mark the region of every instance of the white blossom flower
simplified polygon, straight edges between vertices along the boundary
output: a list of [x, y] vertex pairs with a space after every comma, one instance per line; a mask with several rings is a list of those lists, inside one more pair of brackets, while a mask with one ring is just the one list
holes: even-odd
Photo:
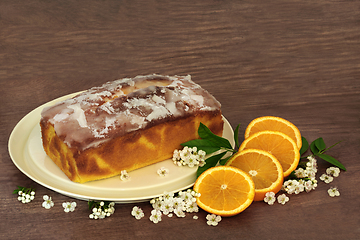
[[275, 193], [273, 192], [267, 192], [265, 195], [264, 202], [267, 202], [269, 205], [273, 205], [276, 200]]
[[330, 167], [326, 169], [326, 173], [329, 175], [332, 175], [334, 177], [338, 177], [340, 172], [340, 169], [336, 167]]
[[198, 206], [196, 202], [187, 202], [185, 206], [186, 213], [187, 212], [198, 212], [199, 210]]
[[178, 149], [176, 149], [175, 151], [174, 149], [173, 156], [173, 161], [177, 161], [180, 160], [181, 156], [180, 157], [180, 153]]
[[26, 188], [18, 187], [18, 189], [21, 188], [25, 191], [20, 190], [16, 193], [18, 193], [18, 199], [17, 197], [18, 201], [19, 201], [23, 203], [28, 203], [32, 201], [33, 199], [34, 201], [35, 196], [35, 192], [34, 190], [30, 188]]
[[144, 214], [142, 209], [136, 206], [134, 206], [131, 213], [133, 217], [134, 216], [137, 220], [138, 218], [138, 220], [144, 217]]
[[199, 150], [198, 153], [199, 158], [205, 158], [206, 154], [206, 152], [202, 150]]
[[305, 172], [304, 170], [306, 176], [304, 177], [312, 178], [310, 179], [315, 178], [315, 176], [317, 172], [317, 161], [315, 157], [313, 156], [308, 156], [307, 159], [310, 160], [306, 163], [306, 167]]
[[197, 217], [199, 216], [195, 215], [194, 214], [193, 219], [197, 220], [199, 218]]
[[109, 214], [111, 214], [109, 216], [113, 214], [115, 211], [115, 202], [110, 202], [108, 205], [108, 209], [107, 209]]
[[54, 204], [52, 200], [52, 198], [47, 195], [44, 195], [43, 198], [44, 202], [42, 203], [42, 207], [46, 208], [44, 209], [49, 209], [54, 206]]
[[305, 178], [306, 177], [306, 173], [304, 169], [303, 168], [299, 168], [295, 170], [295, 174], [297, 178]]
[[198, 159], [196, 155], [193, 155], [189, 156], [189, 157], [187, 161], [187, 165], [190, 167], [198, 166], [199, 164], [199, 163]]
[[288, 194], [292, 194], [295, 193], [295, 188], [296, 190], [297, 185], [299, 185], [299, 182], [296, 180], [288, 180], [284, 182], [283, 186], [284, 192], [285, 190]]
[[333, 181], [333, 177], [326, 174], [322, 174], [320, 178], [320, 180], [324, 181], [325, 183], [329, 183]]
[[284, 194], [282, 194], [277, 197], [278, 203], [283, 204], [283, 205], [287, 202], [289, 201], [289, 197], [288, 197]]
[[123, 181], [129, 180], [130, 178], [130, 177], [126, 170], [122, 170], [121, 172], [120, 179]]
[[188, 159], [192, 153], [192, 149], [187, 147], [186, 145], [183, 149], [183, 150], [180, 151], [180, 158], [184, 160], [184, 161]]
[[200, 167], [202, 167], [206, 164], [205, 159], [206, 158], [201, 158], [200, 160], [199, 158], [198, 165]]
[[181, 198], [174, 198], [173, 204], [174, 210], [177, 209], [183, 211], [185, 210], [185, 204]]
[[165, 215], [167, 215], [174, 210], [173, 205], [174, 203], [173, 198], [168, 198], [170, 199], [165, 199], [162, 203], [160, 209], [163, 213]]
[[304, 186], [306, 192], [310, 192], [310, 191], [315, 189], [317, 186], [317, 180], [313, 179], [314, 180], [309, 180], [305, 181]]
[[181, 199], [186, 202], [192, 202], [196, 201], [196, 200], [192, 194], [191, 195], [191, 191], [187, 191], [185, 192], [181, 191], [178, 193]]
[[186, 165], [190, 167], [198, 166], [202, 166], [205, 165], [205, 160], [206, 152], [202, 150], [199, 150], [195, 147], [190, 148], [186, 146], [181, 150], [175, 150], [173, 153], [173, 158], [172, 158], [175, 165], [180, 166], [184, 166]]
[[115, 211], [115, 202], [111, 202], [106, 206], [105, 202], [101, 201], [103, 202], [97, 203], [94, 204], [97, 206], [92, 208], [92, 212], [89, 216], [89, 218], [94, 219], [103, 219], [112, 215]]
[[89, 216], [89, 218], [94, 219], [99, 219], [99, 215], [101, 214], [101, 209], [99, 213], [98, 208], [94, 207], [92, 210], [92, 212]]
[[18, 197], [18, 200], [23, 203], [28, 203], [29, 201], [28, 199], [27, 201], [26, 194], [20, 194], [22, 195]]
[[196, 197], [200, 197], [201, 195], [201, 193], [198, 193], [194, 191], [193, 197], [194, 195], [195, 199]]
[[307, 167], [309, 167], [313, 169], [317, 169], [317, 161], [315, 157], [311, 155], [306, 158], [309, 160], [307, 164]]
[[161, 200], [155, 199], [153, 203], [152, 202], [152, 207], [157, 210], [160, 210], [163, 204], [163, 202]]
[[177, 217], [185, 217], [185, 212], [180, 208], [175, 208], [174, 210], [174, 214], [175, 213]]
[[149, 218], [152, 222], [157, 223], [162, 220], [161, 217], [162, 214], [161, 211], [155, 209], [151, 211], [151, 216]]
[[165, 177], [169, 172], [169, 170], [164, 167], [161, 167], [161, 168], [157, 170], [157, 174], [162, 177]]
[[165, 191], [163, 195], [163, 198], [166, 199], [172, 199], [174, 196], [174, 192], [167, 192]]
[[107, 215], [105, 211], [98, 211], [99, 215], [98, 213], [98, 218], [100, 219], [104, 219]]
[[328, 189], [328, 193], [330, 197], [340, 196], [340, 193], [336, 187], [330, 187], [332, 188]]
[[221, 216], [218, 216], [214, 214], [208, 214], [206, 217], [207, 221], [208, 219], [207, 223], [208, 225], [213, 226], [217, 226], [218, 224], [221, 220]]
[[294, 187], [294, 193], [297, 194], [298, 194], [304, 191], [305, 188], [304, 187], [303, 183], [299, 181], [298, 180], [298, 184]]
[[77, 205], [76, 202], [65, 202], [63, 203], [62, 204], [62, 205], [64, 209], [65, 212], [73, 212], [75, 209]]
[[199, 210], [198, 206], [196, 202], [196, 197], [200, 197], [200, 194], [190, 189], [186, 191], [179, 191], [176, 197], [174, 196], [174, 192], [165, 192], [158, 197], [150, 200], [150, 202], [152, 205], [153, 209], [161, 212], [161, 214], [172, 217], [174, 213], [177, 217], [185, 217], [186, 212], [198, 212]]
[[108, 211], [112, 211], [113, 214], [115, 211], [115, 202], [110, 202], [107, 207]]

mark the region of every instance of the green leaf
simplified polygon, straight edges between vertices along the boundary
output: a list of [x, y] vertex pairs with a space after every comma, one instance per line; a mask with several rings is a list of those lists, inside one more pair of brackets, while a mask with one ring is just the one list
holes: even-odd
[[225, 165], [228, 160], [233, 156], [231, 154], [230, 156], [220, 160], [219, 163], [221, 165]]
[[309, 144], [305, 137], [302, 137], [302, 146], [300, 150], [300, 155], [304, 154], [308, 149], [309, 148]]
[[345, 171], [346, 171], [346, 169], [343, 164], [342, 164], [336, 159], [329, 155], [323, 154], [318, 154], [317, 156], [326, 161], [332, 164], [332, 165], [336, 166]]
[[198, 168], [197, 173], [197, 177], [199, 177], [203, 172], [212, 167], [216, 166], [218, 162], [226, 153], [227, 152], [222, 152], [222, 153], [212, 156], [206, 159], [206, 162], [204, 166]]
[[314, 140], [310, 145], [310, 148], [313, 154], [316, 155], [319, 153], [319, 149], [316, 147], [315, 142]]
[[19, 186], [17, 186], [17, 190], [16, 188], [13, 192], [13, 194], [18, 194], [18, 193], [21, 189], [21, 187]]
[[236, 128], [234, 132], [235, 147], [238, 148], [240, 147], [238, 136], [239, 132], [240, 123], [239, 123]]
[[89, 210], [92, 210], [94, 205], [95, 205], [95, 201], [89, 201], [88, 204]]
[[331, 146], [327, 148], [322, 152], [324, 152], [330, 149], [338, 144], [342, 142], [343, 141], [340, 141]]
[[217, 151], [221, 149], [217, 144], [209, 140], [205, 139], [194, 139], [196, 140], [191, 140], [187, 142], [180, 144], [183, 146], [193, 147], [197, 147], [198, 150], [202, 150], [206, 152], [206, 154], [210, 154]]
[[207, 126], [202, 123], [200, 123], [200, 125], [198, 129], [198, 133], [201, 139], [205, 139], [214, 142], [218, 147], [222, 147], [232, 149], [232, 147], [230, 143], [227, 139], [220, 137], [211, 132], [211, 131]]
[[297, 176], [295, 175], [295, 171], [292, 171], [288, 177], [286, 178], [289, 179], [297, 179]]
[[319, 138], [314, 141], [315, 143], [315, 145], [320, 152], [326, 149], [326, 145], [323, 139], [324, 138], [319, 137], [321, 138]]

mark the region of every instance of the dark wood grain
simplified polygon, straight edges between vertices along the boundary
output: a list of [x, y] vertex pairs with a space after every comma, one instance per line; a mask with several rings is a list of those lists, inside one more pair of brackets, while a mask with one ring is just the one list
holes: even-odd
[[[1, 217], [0, 230], [0, 239], [136, 239], [311, 239], [358, 239], [360, 232], [359, 178], [360, 164], [360, 7], [359, 1], [280, 1], [117, 1], [113, 0], [97, 1], [8, 1], [0, 1], [0, 160]], [[319, 186], [313, 192], [290, 196], [290, 202], [283, 206], [279, 204], [271, 206], [261, 202], [254, 203], [242, 213], [234, 217], [223, 219], [217, 227], [207, 226], [204, 211], [198, 212], [199, 220], [194, 220], [190, 215], [184, 218], [163, 218], [162, 222], [155, 224], [149, 221], [151, 207], [149, 203], [117, 204], [115, 214], [109, 218], [99, 221], [90, 220], [86, 202], [77, 200], [78, 206], [74, 213], [63, 213], [62, 202], [74, 200], [37, 184], [20, 172], [12, 162], [7, 147], [10, 133], [20, 119], [35, 108], [57, 97], [99, 85], [109, 80], [151, 73], [174, 75], [191, 74], [193, 79], [213, 94], [222, 104], [223, 113], [234, 128], [240, 122], [240, 141], [246, 126], [253, 118], [264, 115], [273, 115], [286, 118], [298, 126], [302, 134], [310, 141], [322, 136], [329, 146], [342, 139], [342, 143], [328, 152], [339, 160], [349, 169], [328, 185], [319, 181]], [[36, 199], [28, 204], [20, 204], [12, 193], [17, 185], [36, 187]], [[43, 194], [52, 195], [56, 206], [48, 211], [41, 207]], [[142, 207], [145, 213], [145, 219], [137, 220], [129, 214], [134, 204]], [[340, 188], [341, 196], [336, 198], [329, 197], [326, 191], [331, 185]], [[319, 177], [329, 165], [319, 160]]]

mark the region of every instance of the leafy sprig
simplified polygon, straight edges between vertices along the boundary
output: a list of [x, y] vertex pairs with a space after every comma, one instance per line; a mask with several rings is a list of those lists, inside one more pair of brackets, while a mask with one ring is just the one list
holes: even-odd
[[[321, 137], [315, 140], [309, 145], [308, 140], [307, 142], [306, 138], [302, 137], [302, 147], [300, 150], [300, 155], [303, 155], [308, 149], [310, 146], [310, 149], [313, 154], [313, 156], [316, 156], [345, 171], [347, 171], [346, 170], [345, 166], [338, 161], [338, 160], [331, 156], [327, 154], [324, 154], [326, 151], [332, 148], [341, 142], [341, 141], [338, 142], [329, 147], [326, 147], [326, 145], [324, 141]], [[306, 157], [301, 157], [304, 158]]]
[[[206, 152], [206, 154], [213, 154], [212, 156], [206, 159], [206, 164], [203, 166], [198, 168], [197, 173], [197, 177], [201, 175], [205, 171], [210, 168], [216, 166], [217, 164], [224, 165], [232, 156], [236, 152], [240, 145], [238, 138], [240, 124], [238, 124], [234, 132], [235, 147], [232, 147], [231, 143], [226, 139], [222, 137], [216, 135], [204, 124], [200, 123], [198, 130], [198, 134], [200, 139], [191, 140], [180, 145], [191, 147], [197, 147], [198, 150], [202, 150]], [[324, 141], [321, 137], [315, 140], [309, 144], [305, 137], [302, 137], [302, 147], [300, 150], [300, 155], [302, 155], [310, 148], [313, 155], [318, 157], [341, 169], [346, 171], [346, 168], [338, 160], [331, 156], [324, 153], [341, 142], [338, 142], [331, 146], [327, 148]], [[227, 153], [231, 153], [227, 157], [223, 158]], [[300, 162], [299, 165], [300, 167], [302, 162]]]
[[[198, 150], [202, 150], [206, 152], [206, 154], [214, 154], [214, 155], [206, 159], [206, 164], [203, 166], [198, 168], [197, 177], [203, 172], [208, 169], [215, 166], [219, 163], [224, 166], [227, 161], [236, 151], [232, 146], [228, 139], [216, 135], [216, 134], [212, 133], [210, 129], [204, 124], [200, 123], [198, 130], [198, 134], [200, 139], [191, 140], [180, 145], [191, 147], [197, 147]], [[238, 148], [239, 146], [238, 135], [240, 123], [236, 128], [234, 133], [235, 147]], [[225, 158], [221, 159], [228, 153], [231, 155]]]
[[30, 194], [31, 192], [35, 192], [35, 189], [31, 187], [29, 188], [18, 186], [17, 187], [13, 192], [13, 194], [19, 194], [19, 192], [27, 194]]
[[93, 200], [89, 201], [88, 202], [89, 211], [90, 209], [92, 212], [89, 216], [90, 219], [103, 219], [103, 218], [111, 216], [115, 211], [115, 202], [103, 201], [91, 201]]
[[89, 210], [93, 210], [95, 208], [101, 208], [105, 209], [109, 208], [109, 204], [112, 202], [108, 201], [95, 201], [91, 200], [87, 202], [89, 203], [88, 204]]
[[32, 201], [35, 197], [35, 189], [31, 187], [29, 188], [18, 186], [17, 187], [13, 192], [13, 194], [17, 194], [18, 196], [18, 200], [23, 203], [28, 203]]

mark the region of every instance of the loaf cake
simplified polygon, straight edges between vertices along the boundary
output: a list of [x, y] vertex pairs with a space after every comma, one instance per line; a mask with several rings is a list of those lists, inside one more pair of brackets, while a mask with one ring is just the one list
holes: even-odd
[[174, 150], [181, 147], [181, 143], [198, 138], [197, 130], [200, 122], [209, 127], [211, 131], [218, 135], [222, 136], [223, 126], [220, 104], [215, 98], [197, 84], [192, 81], [190, 76], [175, 76], [147, 75], [107, 82], [100, 87], [94, 87], [73, 97], [43, 109], [40, 122], [43, 146], [46, 153], [71, 181], [80, 183], [112, 177], [120, 174], [122, 170], [130, 171], [171, 158]]

